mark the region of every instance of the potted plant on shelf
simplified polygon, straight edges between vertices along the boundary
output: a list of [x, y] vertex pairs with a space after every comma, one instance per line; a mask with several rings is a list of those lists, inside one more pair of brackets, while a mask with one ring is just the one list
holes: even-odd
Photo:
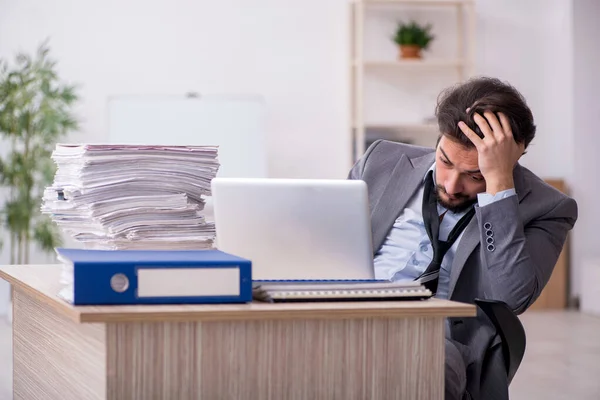
[[431, 41], [435, 38], [431, 33], [431, 24], [423, 26], [414, 21], [407, 23], [398, 23], [395, 35], [392, 40], [400, 47], [400, 57], [402, 58], [417, 59], [422, 58], [421, 51], [427, 49]]

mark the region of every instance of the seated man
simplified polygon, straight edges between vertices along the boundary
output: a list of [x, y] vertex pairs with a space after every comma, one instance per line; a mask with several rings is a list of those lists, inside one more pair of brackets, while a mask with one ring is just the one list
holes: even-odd
[[[517, 314], [524, 312], [537, 298], [549, 279], [567, 236], [577, 220], [577, 203], [545, 183], [532, 172], [517, 163], [534, 137], [536, 129], [532, 114], [521, 94], [511, 86], [493, 78], [477, 78], [449, 89], [441, 95], [436, 110], [440, 133], [436, 150], [386, 141], [375, 141], [350, 171], [349, 179], [363, 179], [368, 184], [372, 226], [375, 274], [377, 278], [395, 280], [420, 278], [436, 297], [471, 303], [480, 298], [504, 301]], [[448, 322], [446, 338], [446, 399], [480, 398], [480, 384], [485, 351], [498, 342], [493, 325], [483, 315]], [[508, 398], [508, 387], [504, 365], [492, 365], [492, 384], [485, 389], [498, 395], [493, 398]]]

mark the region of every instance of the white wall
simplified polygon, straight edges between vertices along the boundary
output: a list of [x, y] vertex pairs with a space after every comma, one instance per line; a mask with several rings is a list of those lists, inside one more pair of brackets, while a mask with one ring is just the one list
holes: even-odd
[[[544, 178], [571, 178], [573, 163], [573, 83], [572, 60], [573, 53], [571, 1], [559, 0], [506, 0], [502, 1], [490, 0], [477, 0], [477, 73], [499, 77], [511, 83], [523, 94], [532, 110], [537, 127], [536, 137], [528, 149], [528, 153], [522, 159], [522, 164]], [[549, 154], [561, 155], [549, 158]]]
[[83, 101], [78, 113], [84, 118], [81, 134], [72, 140], [103, 141], [107, 133], [106, 101], [108, 96], [119, 94], [182, 94], [192, 90], [202, 93], [258, 93], [266, 98], [269, 115], [268, 125], [269, 165], [274, 176], [342, 177], [346, 175], [350, 156], [350, 142], [348, 137], [347, 10], [346, 0], [222, 0], [218, 1], [196, 0], [110, 0], [98, 2], [66, 0], [0, 0], [0, 56], [8, 56], [18, 49], [33, 50], [39, 41], [47, 36], [51, 37], [52, 54], [60, 60], [60, 70], [63, 76], [82, 85]]
[[[600, 49], [598, 42], [600, 35], [600, 2], [596, 0], [573, 0], [574, 27], [572, 40], [574, 52], [573, 66], [574, 84], [573, 110], [574, 122], [573, 127], [575, 152], [572, 179], [573, 192], [579, 206], [579, 218], [574, 232], [572, 245], [574, 269], [573, 291], [584, 298], [583, 287], [592, 288], [580, 281], [586, 277], [600, 276], [598, 272], [584, 270], [584, 268], [600, 268], [597, 261], [600, 257], [600, 249], [597, 231], [600, 224], [600, 214], [597, 203], [600, 198], [600, 186], [598, 182], [598, 174], [600, 170], [600, 162], [598, 156], [600, 149]], [[592, 283], [598, 286], [598, 281]]]

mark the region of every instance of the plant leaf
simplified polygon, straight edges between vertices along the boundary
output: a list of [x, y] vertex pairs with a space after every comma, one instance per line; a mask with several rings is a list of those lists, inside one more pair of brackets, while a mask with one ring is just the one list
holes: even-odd
[[40, 214], [40, 202], [45, 188], [51, 183], [55, 173], [55, 165], [51, 158], [54, 146], [62, 137], [79, 128], [77, 119], [72, 110], [79, 98], [77, 86], [61, 80], [58, 74], [57, 61], [51, 58], [50, 53], [49, 39], [45, 39], [38, 47], [34, 54], [20, 53], [16, 55], [11, 66], [7, 60], [0, 60], [0, 132], [3, 154], [0, 160], [0, 185], [9, 194], [2, 208], [2, 218], [0, 222], [10, 233], [12, 238], [33, 238], [43, 250], [51, 251], [61, 240], [59, 229], [49, 217]]
[[59, 231], [56, 225], [51, 221], [49, 217], [45, 216], [41, 216], [36, 223], [34, 227], [33, 240], [39, 245], [42, 250], [49, 252], [53, 251], [57, 247], [62, 246], [62, 239]]

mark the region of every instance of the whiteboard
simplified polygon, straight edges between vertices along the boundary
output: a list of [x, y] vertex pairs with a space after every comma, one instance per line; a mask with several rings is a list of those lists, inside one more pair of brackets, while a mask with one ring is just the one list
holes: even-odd
[[141, 96], [116, 96], [108, 99], [108, 139], [111, 144], [195, 145], [219, 145], [218, 153], [220, 168], [217, 176], [226, 177], [267, 177], [267, 153], [265, 135], [265, 119], [266, 109], [264, 99], [256, 95], [219, 95]]

